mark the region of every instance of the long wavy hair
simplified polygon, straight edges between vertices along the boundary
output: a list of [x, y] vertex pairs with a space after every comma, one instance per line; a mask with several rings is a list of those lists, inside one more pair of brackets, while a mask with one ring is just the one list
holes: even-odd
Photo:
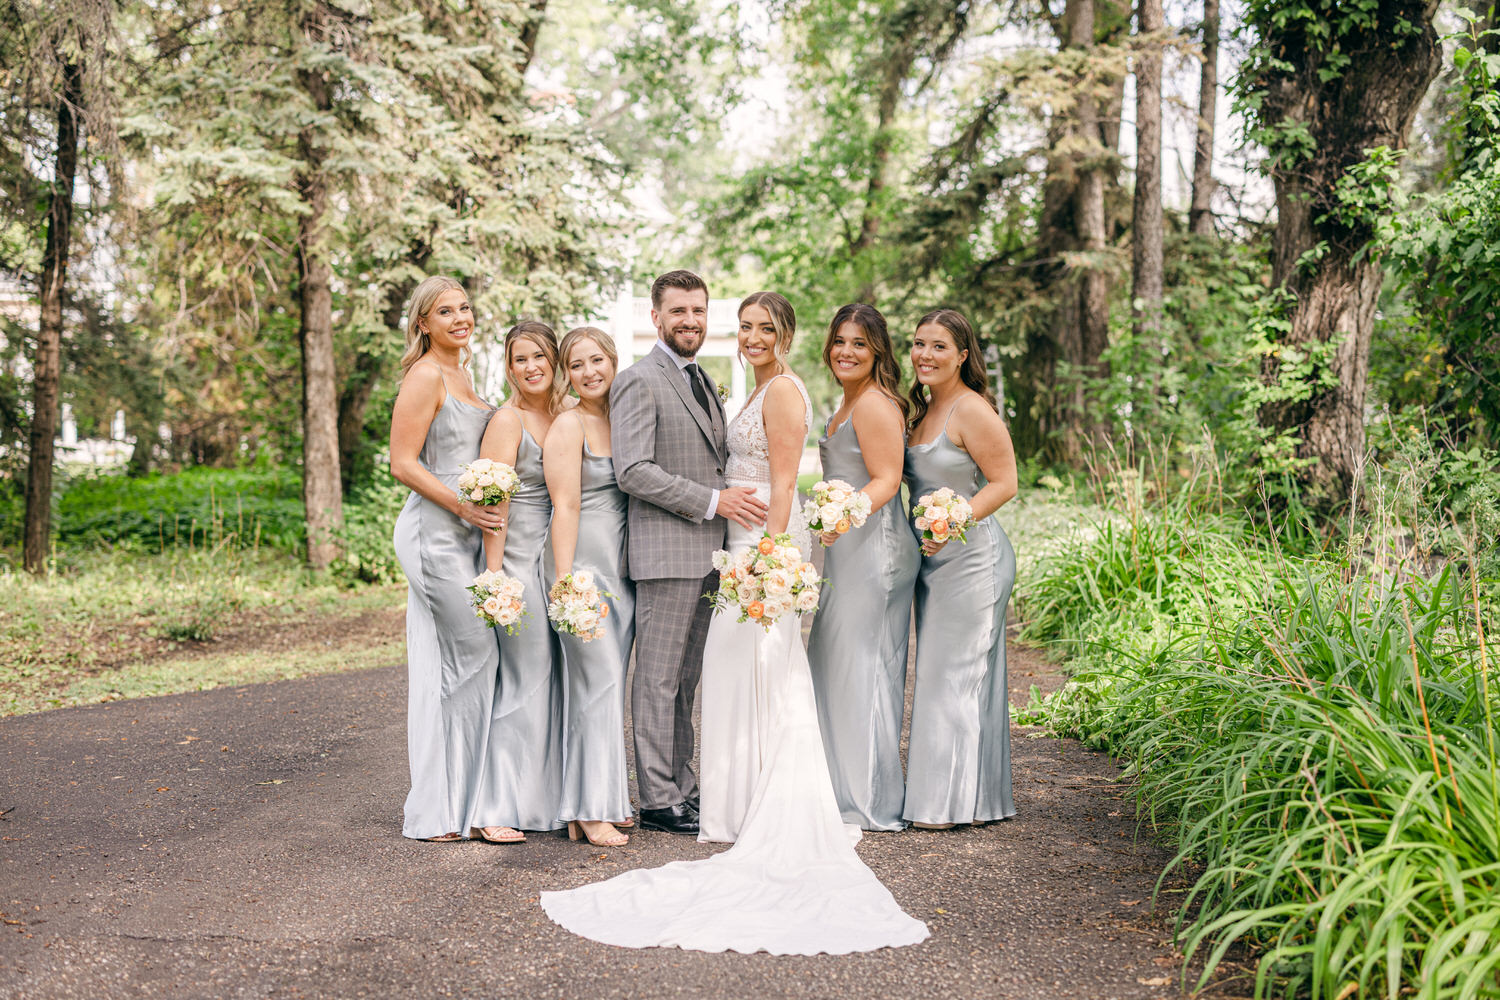
[[558, 393], [558, 385], [560, 377], [559, 362], [559, 345], [554, 331], [549, 325], [537, 320], [523, 320], [509, 329], [504, 339], [505, 377], [508, 399], [517, 399], [521, 394], [512, 377], [512, 349], [514, 344], [521, 340], [528, 340], [541, 349], [551, 365], [552, 371], [552, 384], [548, 387], [547, 398], [548, 414], [558, 413], [566, 392]]
[[905, 421], [909, 412], [909, 403], [899, 390], [901, 371], [884, 316], [872, 306], [862, 303], [851, 303], [840, 307], [831, 320], [822, 353], [825, 366], [831, 371], [833, 367], [831, 356], [834, 336], [843, 325], [851, 322], [860, 329], [873, 354], [872, 378], [876, 385], [887, 392], [898, 405]]
[[[439, 275], [432, 275], [423, 279], [414, 290], [406, 306], [405, 350], [400, 360], [400, 372], [403, 380], [413, 365], [431, 350], [430, 335], [421, 328], [421, 324], [427, 317], [439, 297], [449, 290], [465, 291], [461, 283], [450, 277]], [[469, 347], [460, 348], [460, 364], [467, 368], [470, 362], [471, 354]]]
[[748, 306], [759, 305], [768, 312], [776, 338], [773, 352], [778, 365], [778, 373], [785, 372], [787, 368], [787, 361], [796, 329], [796, 319], [794, 309], [788, 300], [778, 293], [770, 291], [758, 291], [747, 296], [740, 304], [737, 311], [738, 318]]
[[[553, 412], [560, 410], [571, 389], [571, 382], [567, 372], [568, 359], [574, 346], [585, 341], [592, 341], [609, 360], [618, 375], [618, 354], [612, 338], [604, 331], [598, 328], [585, 326], [572, 329], [563, 336], [558, 348], [562, 376], [554, 393], [556, 397]], [[604, 398], [605, 414], [609, 413], [609, 401], [607, 393]]]
[[[951, 334], [958, 350], [967, 352], [959, 372], [962, 383], [982, 396], [991, 408], [998, 412], [998, 405], [989, 384], [976, 334], [967, 319], [955, 309], [940, 308], [924, 315], [917, 323], [917, 329], [930, 324], [940, 325]], [[911, 405], [908, 422], [908, 431], [914, 430], [922, 421], [930, 407], [929, 390], [914, 377], [908, 394]]]

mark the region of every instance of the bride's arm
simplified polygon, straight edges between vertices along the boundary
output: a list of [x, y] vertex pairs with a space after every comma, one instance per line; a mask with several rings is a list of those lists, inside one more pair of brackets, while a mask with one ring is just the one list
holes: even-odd
[[806, 407], [796, 386], [791, 379], [777, 378], [765, 388], [766, 397], [762, 407], [762, 418], [768, 441], [771, 488], [766, 526], [766, 531], [773, 535], [786, 531], [796, 497], [798, 468], [806, 439]]

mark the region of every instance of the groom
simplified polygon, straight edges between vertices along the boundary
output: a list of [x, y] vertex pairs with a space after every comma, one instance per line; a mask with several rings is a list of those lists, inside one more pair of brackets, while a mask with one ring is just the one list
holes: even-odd
[[727, 517], [748, 528], [763, 524], [768, 509], [748, 488], [723, 486], [727, 458], [726, 419], [714, 385], [693, 360], [705, 340], [709, 297], [705, 282], [691, 271], [677, 270], [662, 275], [652, 284], [652, 319], [659, 337], [652, 350], [617, 377], [609, 394], [613, 463], [620, 488], [629, 496], [627, 571], [636, 586], [635, 673], [631, 696], [641, 827], [691, 835], [698, 832], [697, 783], [689, 764], [694, 748], [692, 715], [712, 610], [704, 595], [717, 590], [717, 572], [711, 566], [712, 553], [725, 544]]

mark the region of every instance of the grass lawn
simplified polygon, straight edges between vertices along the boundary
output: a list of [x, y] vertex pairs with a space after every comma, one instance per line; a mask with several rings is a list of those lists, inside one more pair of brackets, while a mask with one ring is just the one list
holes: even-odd
[[62, 560], [53, 575], [38, 582], [19, 572], [0, 573], [0, 715], [14, 715], [65, 706], [234, 685], [403, 662], [405, 584], [348, 588], [302, 568], [293, 556], [280, 552], [226, 550], [182, 549], [155, 555], [119, 551], [75, 553]]

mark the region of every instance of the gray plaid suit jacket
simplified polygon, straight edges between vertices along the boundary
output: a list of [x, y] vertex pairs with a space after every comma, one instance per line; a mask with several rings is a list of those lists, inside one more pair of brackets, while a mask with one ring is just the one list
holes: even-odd
[[707, 379], [712, 412], [706, 416], [695, 400], [685, 375], [661, 349], [655, 348], [616, 377], [610, 394], [613, 465], [620, 488], [629, 496], [627, 559], [629, 577], [638, 580], [705, 577], [712, 568], [712, 553], [725, 544], [726, 524], [722, 518], [703, 520], [713, 489], [722, 489], [727, 458], [726, 419], [711, 379]]

